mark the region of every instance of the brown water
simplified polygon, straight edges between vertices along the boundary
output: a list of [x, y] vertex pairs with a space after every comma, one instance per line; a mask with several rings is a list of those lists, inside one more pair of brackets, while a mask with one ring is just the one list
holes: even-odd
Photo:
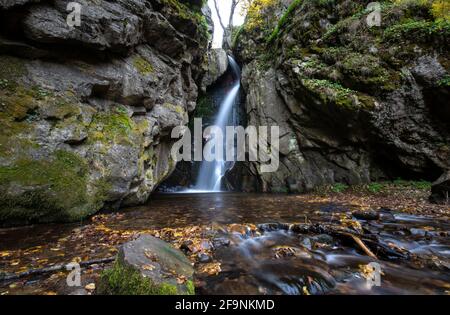
[[[350, 213], [359, 207], [349, 205], [325, 203], [318, 201], [308, 202], [294, 195], [275, 195], [219, 193], [215, 194], [186, 194], [156, 195], [148, 205], [125, 209], [104, 224], [112, 230], [138, 231], [168, 227], [177, 228], [198, 225], [207, 225], [283, 223], [299, 223], [302, 229], [288, 228], [287, 224], [261, 225], [259, 230], [248, 228], [245, 233], [223, 231], [214, 236], [218, 239], [230, 241], [230, 246], [217, 246], [212, 257], [221, 264], [221, 272], [214, 276], [199, 274], [197, 291], [201, 294], [403, 294], [411, 293], [426, 294], [448, 294], [450, 289], [450, 224], [446, 218], [439, 219], [402, 214], [383, 210], [379, 219], [367, 221], [355, 219]], [[90, 238], [79, 239], [79, 231], [89, 230], [93, 222], [87, 221], [85, 223], [41, 225], [10, 229], [0, 229], [0, 252], [12, 252], [10, 256], [0, 257], [0, 270], [8, 273], [20, 271], [19, 267], [35, 268], [38, 260], [43, 260], [43, 266], [70, 262], [73, 257], [81, 256], [83, 260], [111, 256], [111, 249], [105, 243], [105, 237], [91, 232], [82, 234]], [[23, 279], [11, 288], [11, 283], [0, 283], [0, 294], [41, 293], [50, 289], [60, 293], [67, 293], [60, 285], [48, 282], [51, 275]], [[349, 231], [359, 231], [360, 237], [379, 259], [371, 258], [351, 239], [330, 233], [327, 227], [344, 227]], [[380, 286], [371, 286], [365, 277], [364, 266], [372, 262], [377, 262], [382, 270]], [[33, 248], [39, 248], [38, 254], [26, 256]]]

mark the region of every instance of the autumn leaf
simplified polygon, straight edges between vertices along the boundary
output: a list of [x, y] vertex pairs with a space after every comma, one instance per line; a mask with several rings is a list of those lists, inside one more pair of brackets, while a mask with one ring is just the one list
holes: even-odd
[[85, 288], [86, 290], [91, 291], [95, 290], [96, 286], [95, 283], [90, 283], [86, 285]]
[[220, 273], [221, 271], [221, 263], [217, 262], [215, 262], [211, 263], [203, 264], [199, 269], [200, 274], [201, 273], [205, 273], [209, 275], [216, 275]]
[[7, 251], [4, 251], [0, 252], [0, 257], [4, 258], [2, 257], [7, 257], [11, 256], [11, 252]]
[[184, 284], [187, 280], [186, 276], [182, 275], [181, 275], [177, 277], [177, 283], [180, 284]]

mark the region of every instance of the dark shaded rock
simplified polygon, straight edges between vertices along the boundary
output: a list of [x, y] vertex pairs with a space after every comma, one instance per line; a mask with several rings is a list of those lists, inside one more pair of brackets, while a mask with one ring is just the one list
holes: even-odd
[[352, 216], [356, 218], [356, 219], [365, 220], [378, 220], [380, 216], [378, 212], [374, 211], [354, 211], [353, 213], [352, 211]]
[[222, 237], [218, 238], [214, 238], [212, 241], [213, 248], [216, 249], [223, 247], [229, 246], [230, 244], [230, 240], [226, 238]]
[[197, 258], [200, 264], [201, 263], [207, 263], [212, 261], [212, 258], [208, 255], [203, 253], [199, 253], [197, 256]]
[[450, 204], [450, 172], [447, 172], [442, 175], [439, 179], [432, 184], [431, 192], [431, 196], [429, 198], [430, 202], [440, 204]]
[[384, 208], [380, 208], [378, 212], [379, 216], [379, 220], [386, 222], [394, 222], [396, 221], [395, 217], [392, 212], [394, 212], [390, 209]]
[[186, 240], [188, 241], [185, 241], [181, 244], [180, 249], [181, 250], [186, 254], [194, 252], [193, 251], [193, 242], [190, 240]]
[[194, 294], [193, 277], [194, 271], [192, 265], [182, 252], [174, 248], [170, 244], [149, 235], [141, 235], [136, 240], [123, 244], [120, 249], [113, 269], [104, 271], [102, 275], [100, 284], [98, 290], [99, 294], [128, 295], [140, 295], [144, 294], [157, 295]]

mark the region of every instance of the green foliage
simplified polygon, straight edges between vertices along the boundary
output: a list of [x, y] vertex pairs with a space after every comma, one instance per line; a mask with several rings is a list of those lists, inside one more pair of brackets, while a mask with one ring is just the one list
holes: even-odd
[[438, 86], [449, 87], [450, 85], [450, 75], [446, 75], [444, 78], [438, 81]]
[[[125, 267], [116, 261], [112, 269], [107, 269], [102, 272], [99, 286], [98, 293], [104, 295], [175, 295], [184, 294], [184, 292], [179, 291], [178, 287], [175, 285], [167, 283], [163, 283], [158, 285], [154, 284], [150, 279], [142, 277], [139, 272], [131, 267]], [[195, 294], [195, 289], [192, 281], [186, 281], [186, 294], [191, 295]]]
[[394, 185], [398, 187], [411, 188], [422, 190], [427, 190], [431, 189], [432, 183], [427, 181], [422, 180], [418, 181], [409, 181], [398, 178], [392, 182], [393, 184]]
[[193, 116], [196, 117], [209, 118], [213, 116], [215, 112], [215, 110], [213, 100], [211, 96], [207, 94], [203, 94], [205, 95], [202, 95], [198, 98], [197, 103], [194, 114]]
[[450, 21], [446, 20], [429, 21], [423, 20], [408, 19], [408, 20], [402, 22], [391, 26], [384, 31], [383, 38], [385, 41], [389, 41], [394, 40], [400, 41], [405, 38], [417, 40], [422, 41], [428, 41], [434, 36], [439, 36], [446, 37], [450, 36]]
[[397, 88], [397, 79], [393, 77], [398, 74], [394, 72], [390, 73], [386, 68], [384, 68], [380, 59], [372, 55], [358, 53], [350, 49], [341, 47], [329, 47], [322, 49], [322, 56], [327, 62], [332, 63], [338, 68], [340, 72], [348, 76], [352, 82], [347, 82], [357, 86], [361, 86], [371, 90], [376, 89], [391, 91]]
[[449, 21], [450, 19], [450, 1], [446, 0], [436, 0], [432, 2], [432, 7], [431, 11], [433, 15], [437, 20], [441, 19]]
[[374, 182], [367, 185], [367, 190], [372, 193], [378, 193], [382, 191], [386, 186], [384, 184], [376, 182]]
[[270, 9], [278, 4], [278, 0], [253, 0], [250, 5], [247, 12], [247, 19], [245, 25], [245, 30], [248, 32], [252, 32], [253, 30], [257, 30], [266, 31], [269, 26], [270, 22], [266, 20], [264, 16], [264, 12]]
[[332, 190], [330, 191], [337, 193], [341, 193], [347, 190], [349, 187], [348, 185], [341, 183], [337, 183], [333, 185], [332, 185], [330, 189]]
[[348, 110], [367, 109], [369, 110], [373, 108], [374, 104], [373, 99], [369, 96], [344, 87], [341, 84], [327, 80], [313, 79], [303, 79], [302, 82], [305, 87], [310, 91], [320, 98], [321, 101], [325, 104], [332, 104], [337, 107], [344, 108]]

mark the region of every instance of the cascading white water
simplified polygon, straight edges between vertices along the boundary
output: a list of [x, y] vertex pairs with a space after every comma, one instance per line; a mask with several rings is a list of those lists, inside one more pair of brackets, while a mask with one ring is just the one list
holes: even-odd
[[[233, 108], [239, 94], [240, 84], [240, 69], [238, 65], [232, 57], [228, 55], [229, 64], [234, 80], [232, 87], [227, 93], [223, 101], [220, 105], [219, 111], [214, 125], [222, 129], [225, 136], [225, 127], [233, 122]], [[195, 190], [210, 191], [221, 191], [221, 180], [225, 173], [226, 169], [226, 165], [224, 159], [219, 161], [215, 160], [211, 162], [203, 161], [201, 164], [199, 173], [195, 187]]]

